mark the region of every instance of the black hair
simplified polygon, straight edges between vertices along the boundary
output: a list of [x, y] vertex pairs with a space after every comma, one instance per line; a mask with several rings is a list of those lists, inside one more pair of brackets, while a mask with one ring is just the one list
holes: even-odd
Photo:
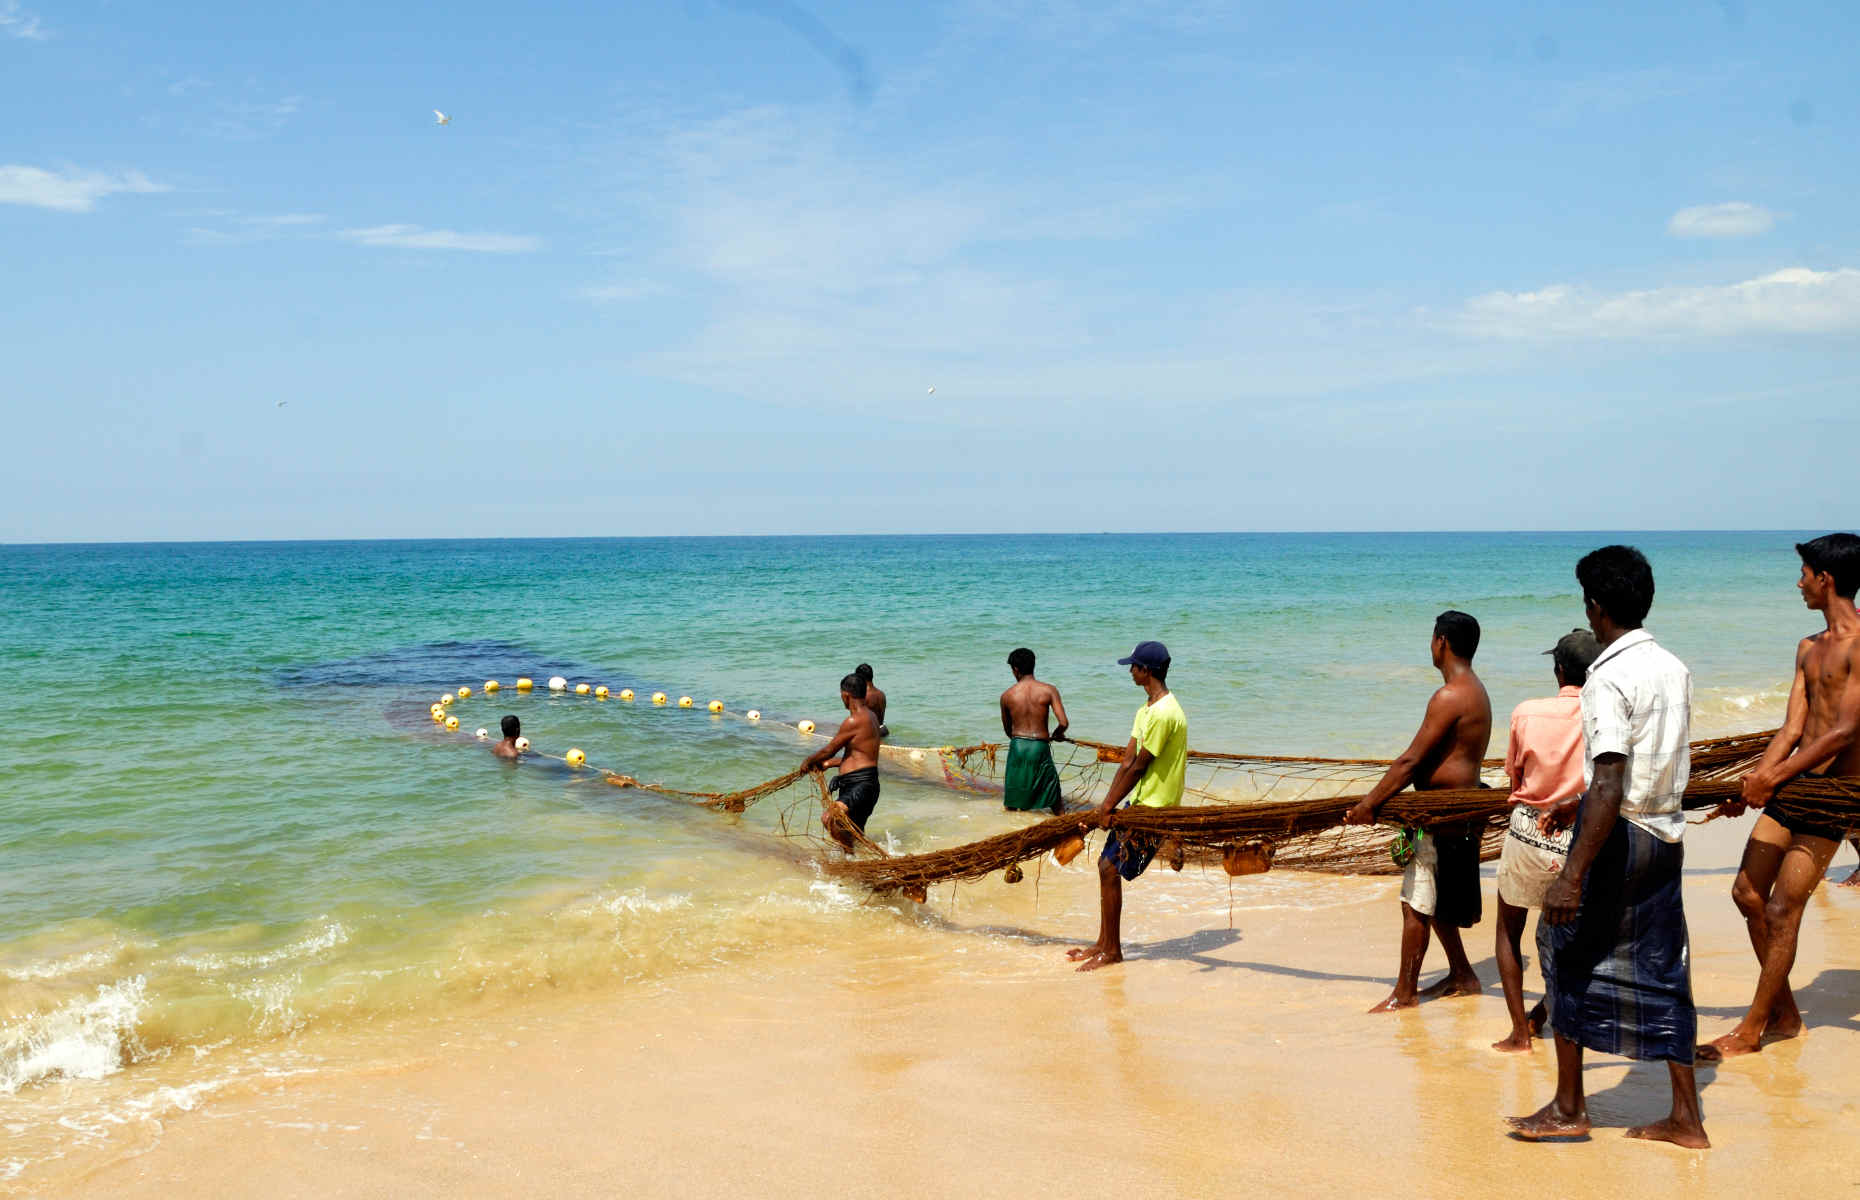
[[1576, 652], [1559, 644], [1552, 652], [1553, 662], [1562, 679], [1563, 685], [1581, 687], [1586, 683], [1588, 666], [1583, 663]]
[[1033, 673], [1035, 666], [1035, 654], [1031, 649], [1020, 647], [1010, 652], [1007, 662], [1011, 669], [1019, 675], [1029, 675]]
[[861, 663], [855, 668], [854, 673], [869, 684], [874, 678], [873, 668], [869, 664]]
[[1478, 647], [1481, 635], [1479, 623], [1469, 614], [1455, 610], [1448, 610], [1438, 615], [1434, 628], [1434, 636], [1444, 638], [1453, 654], [1469, 662], [1473, 659]]
[[843, 677], [840, 685], [841, 691], [861, 700], [867, 696], [867, 680], [855, 671]]
[[1586, 601], [1592, 601], [1616, 624], [1627, 630], [1641, 627], [1655, 595], [1654, 577], [1647, 559], [1635, 548], [1623, 545], [1611, 545], [1594, 550], [1580, 559], [1576, 567], [1576, 575]]
[[1170, 666], [1170, 661], [1165, 661], [1159, 665], [1145, 668], [1156, 681], [1166, 683], [1167, 676]]
[[1833, 578], [1835, 591], [1839, 597], [1853, 599], [1860, 582], [1860, 536], [1850, 533], [1839, 532], [1828, 534], [1795, 546], [1803, 562], [1814, 572], [1830, 574]]
[[504, 736], [508, 738], [514, 738], [520, 734], [521, 726], [519, 719], [515, 714], [502, 716], [500, 727]]

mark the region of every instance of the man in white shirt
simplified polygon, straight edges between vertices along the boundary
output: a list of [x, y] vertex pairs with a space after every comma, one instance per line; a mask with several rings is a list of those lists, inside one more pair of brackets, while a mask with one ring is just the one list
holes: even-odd
[[1667, 1119], [1627, 1130], [1627, 1136], [1699, 1149], [1710, 1146], [1701, 1120], [1694, 1068], [1696, 1026], [1681, 889], [1684, 819], [1681, 805], [1689, 771], [1690, 673], [1641, 627], [1655, 594], [1652, 570], [1638, 550], [1617, 544], [1589, 553], [1576, 565], [1588, 619], [1601, 647], [1582, 690], [1586, 785], [1564, 869], [1545, 895], [1538, 937], [1556, 1045], [1558, 1080], [1555, 1098], [1536, 1113], [1510, 1121], [1516, 1136], [1529, 1140], [1585, 1137], [1590, 1129], [1582, 1078], [1584, 1048], [1668, 1064], [1673, 1103]]

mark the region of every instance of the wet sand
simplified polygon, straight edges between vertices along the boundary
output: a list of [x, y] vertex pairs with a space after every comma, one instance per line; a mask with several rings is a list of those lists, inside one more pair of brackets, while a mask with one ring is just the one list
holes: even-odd
[[[1855, 1193], [1860, 1171], [1860, 890], [1825, 886], [1811, 901], [1795, 976], [1810, 1028], [1805, 1037], [1700, 1073], [1711, 1152], [1626, 1141], [1621, 1129], [1665, 1114], [1665, 1068], [1590, 1055], [1587, 1077], [1596, 1132], [1587, 1143], [1530, 1145], [1506, 1137], [1501, 1118], [1531, 1111], [1550, 1097], [1555, 1066], [1547, 1043], [1523, 1057], [1488, 1049], [1508, 1028], [1491, 955], [1493, 888], [1487, 868], [1486, 919], [1467, 939], [1487, 993], [1384, 1016], [1364, 1014], [1390, 987], [1399, 926], [1396, 880], [1275, 876], [1237, 882], [1230, 930], [1225, 876], [1153, 872], [1127, 890], [1127, 964], [1080, 977], [1062, 953], [1094, 932], [1095, 876], [1077, 868], [1042, 872], [1040, 897], [991, 881], [933, 895], [930, 914], [849, 916], [846, 940], [605, 993], [537, 1000], [448, 1023], [386, 1030], [337, 1067], [212, 1099], [107, 1154], [14, 1182], [34, 1194], [97, 1196], [775, 1195], [1034, 1195], [1138, 1189], [1188, 1195], [1235, 1189], [1331, 1193], [1613, 1195], [1688, 1187], [1769, 1192], [1781, 1173], [1804, 1194]], [[1727, 1031], [1748, 1001], [1756, 967], [1728, 894], [1747, 820], [1689, 830], [1686, 891], [1702, 1037]], [[1842, 849], [1831, 877], [1846, 875], [1854, 852]], [[1435, 948], [1424, 983], [1441, 972]]]

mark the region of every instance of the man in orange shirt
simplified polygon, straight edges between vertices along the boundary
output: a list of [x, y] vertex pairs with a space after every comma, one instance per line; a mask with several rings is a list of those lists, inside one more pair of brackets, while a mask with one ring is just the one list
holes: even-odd
[[1528, 1052], [1546, 1017], [1542, 1000], [1527, 1015], [1524, 1007], [1521, 939], [1530, 908], [1540, 908], [1547, 889], [1560, 873], [1570, 845], [1570, 826], [1583, 786], [1584, 747], [1580, 695], [1589, 667], [1601, 650], [1592, 632], [1578, 629], [1562, 637], [1549, 652], [1559, 690], [1557, 696], [1523, 701], [1512, 713], [1506, 763], [1514, 803], [1497, 873], [1498, 907], [1495, 956], [1512, 1027], [1510, 1034], [1492, 1046], [1502, 1052]]

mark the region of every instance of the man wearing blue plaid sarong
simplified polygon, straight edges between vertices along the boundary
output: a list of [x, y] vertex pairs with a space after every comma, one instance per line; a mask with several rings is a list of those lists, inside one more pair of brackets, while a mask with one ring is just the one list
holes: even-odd
[[1509, 1121], [1515, 1136], [1528, 1140], [1586, 1137], [1590, 1130], [1582, 1077], [1584, 1049], [1668, 1063], [1672, 1106], [1665, 1120], [1628, 1129], [1627, 1136], [1699, 1149], [1710, 1146], [1701, 1119], [1694, 1069], [1696, 1015], [1691, 990], [1688, 940], [1681, 895], [1683, 799], [1689, 768], [1690, 672], [1640, 627], [1655, 595], [1652, 569], [1637, 549], [1610, 545], [1585, 556], [1576, 567], [1588, 618], [1602, 649], [1590, 669], [1581, 697], [1585, 743], [1585, 792], [1566, 803], [1575, 817], [1572, 845], [1562, 871], [1545, 896], [1538, 938], [1559, 1072], [1555, 1098], [1536, 1113]]

